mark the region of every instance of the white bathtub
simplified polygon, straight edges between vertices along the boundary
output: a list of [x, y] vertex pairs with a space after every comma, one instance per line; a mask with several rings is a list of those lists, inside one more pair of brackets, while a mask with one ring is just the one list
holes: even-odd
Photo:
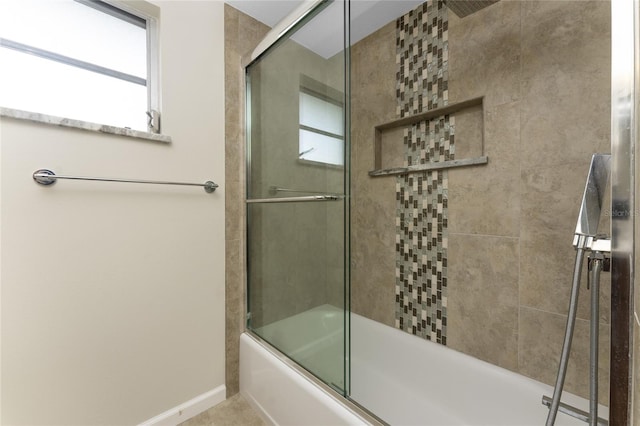
[[[431, 425], [538, 426], [544, 424], [548, 409], [540, 403], [543, 393], [551, 397], [552, 387], [398, 330], [352, 314], [351, 319], [351, 398], [391, 425]], [[368, 424], [365, 419], [298, 373], [247, 334], [241, 337], [240, 384], [242, 394], [274, 425], [316, 426]], [[278, 347], [296, 353], [298, 358], [316, 371], [331, 372], [341, 351], [342, 311], [330, 305], [323, 305], [258, 330]], [[588, 400], [564, 392], [562, 401], [588, 411]], [[559, 412], [556, 426], [586, 424]], [[608, 418], [608, 409], [600, 407], [599, 417]], [[328, 380], [337, 383], [341, 376], [340, 371]], [[319, 349], [314, 352], [314, 341]]]

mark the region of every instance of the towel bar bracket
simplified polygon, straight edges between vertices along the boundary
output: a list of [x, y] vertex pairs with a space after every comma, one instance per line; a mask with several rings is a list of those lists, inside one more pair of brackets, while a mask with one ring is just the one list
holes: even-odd
[[51, 185], [55, 183], [57, 179], [49, 177], [50, 176], [55, 176], [55, 173], [50, 170], [46, 169], [40, 169], [33, 173], [33, 179], [38, 183], [42, 185]]

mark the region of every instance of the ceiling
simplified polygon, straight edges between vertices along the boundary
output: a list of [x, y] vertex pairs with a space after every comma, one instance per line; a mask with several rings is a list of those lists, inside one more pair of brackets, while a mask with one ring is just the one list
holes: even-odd
[[226, 3], [270, 27], [272, 27], [305, 1], [299, 0], [226, 0]]
[[[384, 25], [413, 9], [423, 2], [423, 0], [351, 0], [350, 14], [351, 38], [351, 44], [355, 44]], [[342, 13], [342, 1], [335, 1], [315, 18], [293, 36], [294, 40], [322, 56], [328, 58], [343, 50]], [[228, 4], [261, 22], [272, 27], [304, 2], [300, 0], [225, 0]]]

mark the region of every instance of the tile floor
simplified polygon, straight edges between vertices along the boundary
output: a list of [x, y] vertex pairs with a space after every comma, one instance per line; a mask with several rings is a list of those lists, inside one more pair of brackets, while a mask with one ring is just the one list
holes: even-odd
[[240, 394], [236, 394], [218, 405], [184, 422], [179, 426], [266, 426], [266, 424], [259, 415]]

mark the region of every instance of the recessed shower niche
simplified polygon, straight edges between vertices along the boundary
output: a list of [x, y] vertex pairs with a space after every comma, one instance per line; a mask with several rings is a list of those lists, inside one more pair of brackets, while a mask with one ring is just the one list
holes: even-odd
[[479, 97], [398, 119], [374, 127], [374, 170], [369, 171], [369, 176], [376, 177], [422, 172], [424, 171], [487, 164], [488, 158], [484, 152], [484, 117], [483, 98]]

